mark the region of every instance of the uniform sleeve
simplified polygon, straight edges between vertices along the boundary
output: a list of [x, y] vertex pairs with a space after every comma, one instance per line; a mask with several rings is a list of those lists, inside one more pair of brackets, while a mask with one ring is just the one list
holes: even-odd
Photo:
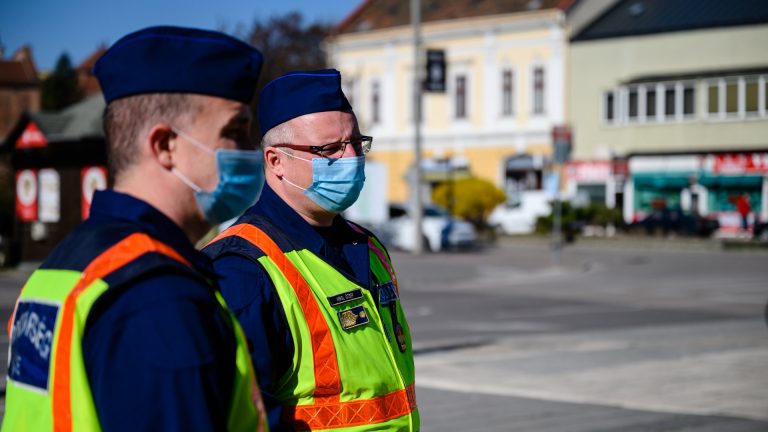
[[188, 431], [226, 430], [227, 420], [235, 373], [235, 338], [210, 287], [189, 276], [169, 274], [150, 277], [127, 286], [111, 289], [94, 305], [83, 340], [83, 355], [99, 420], [104, 431], [143, 430]]
[[279, 423], [282, 412], [280, 401], [274, 396], [278, 382], [291, 367], [294, 351], [293, 339], [281, 303], [270, 278], [262, 266], [244, 257], [233, 254], [225, 254], [214, 259], [214, 268], [220, 276], [219, 285], [228, 306], [237, 317], [246, 335], [268, 415], [270, 430], [276, 432], [289, 430]]

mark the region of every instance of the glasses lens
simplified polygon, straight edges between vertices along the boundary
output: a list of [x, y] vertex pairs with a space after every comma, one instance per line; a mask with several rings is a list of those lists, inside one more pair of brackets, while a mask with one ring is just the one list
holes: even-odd
[[335, 143], [329, 144], [322, 146], [321, 155], [325, 157], [340, 157], [344, 152], [347, 143]]
[[361, 150], [363, 154], [367, 154], [370, 150], [372, 145], [372, 137], [367, 136], [363, 136], [361, 139], [360, 144], [360, 150]]

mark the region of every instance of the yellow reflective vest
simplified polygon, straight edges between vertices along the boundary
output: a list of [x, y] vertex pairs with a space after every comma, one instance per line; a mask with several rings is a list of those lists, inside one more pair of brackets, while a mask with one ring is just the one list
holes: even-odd
[[[142, 233], [133, 233], [122, 239], [95, 258], [82, 272], [48, 268], [35, 271], [23, 288], [9, 323], [9, 331], [11, 343], [5, 409], [2, 431], [101, 431], [82, 355], [82, 339], [90, 310], [96, 301], [110, 286], [102, 279], [118, 269], [122, 270], [147, 253], [162, 255], [185, 267], [192, 266], [171, 247]], [[258, 390], [244, 335], [236, 320], [227, 309], [220, 294], [216, 290], [216, 295], [226, 316], [230, 318], [237, 340], [236, 359], [236, 373], [228, 422], [229, 431], [246, 431], [267, 430], [266, 419], [260, 417], [260, 410], [257, 406]]]
[[[244, 239], [262, 253], [255, 253], [249, 258], [258, 260], [271, 278], [281, 302], [292, 335], [295, 348], [291, 366], [271, 391], [283, 405], [283, 421], [292, 425], [296, 430], [379, 431], [419, 431], [419, 418], [414, 387], [414, 365], [409, 329], [400, 303], [396, 277], [384, 248], [374, 237], [369, 237], [369, 252], [372, 277], [380, 297], [375, 300], [368, 289], [357, 285], [318, 256], [308, 250], [295, 247], [282, 240], [283, 247], [278, 246], [273, 237], [285, 238], [274, 225], [263, 218], [257, 217], [246, 223], [239, 223], [224, 231], [206, 247], [208, 254], [233, 253], [248, 256], [248, 252], [239, 247], [229, 247], [227, 242], [235, 238]], [[358, 233], [363, 230], [350, 224]]]

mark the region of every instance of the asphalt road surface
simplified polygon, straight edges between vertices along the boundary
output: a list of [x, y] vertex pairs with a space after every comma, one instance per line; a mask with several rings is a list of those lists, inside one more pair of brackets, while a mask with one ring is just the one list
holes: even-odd
[[614, 431], [768, 431], [768, 332], [763, 315], [768, 295], [768, 254], [691, 250], [632, 242], [572, 246], [565, 250], [561, 267], [554, 267], [546, 243], [507, 241], [491, 249], [475, 253], [434, 255], [417, 258], [393, 254], [416, 348], [418, 398], [425, 431], [524, 431], [539, 432]]
[[[643, 431], [690, 431], [703, 432], [768, 431], [768, 333], [764, 315], [768, 292], [768, 253], [723, 252], [706, 248], [676, 247], [673, 242], [662, 247], [634, 242], [578, 244], [565, 249], [561, 266], [552, 267], [549, 247], [543, 242], [506, 239], [492, 248], [466, 253], [433, 254], [417, 257], [395, 252], [393, 258], [413, 336], [417, 368], [417, 394], [424, 431], [626, 432]], [[28, 271], [0, 271], [0, 319], [5, 322]], [[5, 365], [8, 339], [3, 330], [0, 340], [0, 359]]]

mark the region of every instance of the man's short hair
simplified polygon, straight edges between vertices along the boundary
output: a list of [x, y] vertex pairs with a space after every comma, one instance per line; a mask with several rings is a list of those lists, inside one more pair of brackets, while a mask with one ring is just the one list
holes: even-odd
[[267, 147], [282, 144], [294, 144], [293, 141], [295, 137], [294, 129], [296, 125], [292, 125], [290, 120], [268, 130], [266, 134], [262, 137], [261, 144], [262, 151]]
[[140, 141], [153, 125], [163, 122], [182, 129], [191, 124], [204, 106], [194, 94], [168, 93], [157, 93], [132, 96], [115, 100], [108, 104], [104, 113], [104, 128], [108, 145], [108, 162], [111, 175], [116, 179], [137, 161]]

